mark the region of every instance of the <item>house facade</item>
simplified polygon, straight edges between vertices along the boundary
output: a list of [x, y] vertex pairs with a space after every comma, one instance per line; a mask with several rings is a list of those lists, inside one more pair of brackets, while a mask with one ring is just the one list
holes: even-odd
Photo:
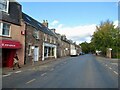
[[33, 62], [37, 61], [41, 61], [41, 60], [43, 61], [47, 59], [56, 58], [57, 58], [56, 52], [57, 48], [56, 41], [57, 37], [55, 35], [48, 27], [48, 23], [47, 21], [43, 21], [43, 24], [39, 22], [31, 17], [24, 13], [22, 13], [22, 17], [25, 25], [26, 34], [25, 39], [25, 46], [26, 44], [25, 48], [26, 46], [25, 53], [25, 63]]
[[65, 35], [61, 35], [57, 33], [56, 34], [58, 37], [57, 46], [58, 44], [57, 51], [57, 55], [60, 59], [60, 57], [70, 56], [70, 44], [69, 39], [68, 41]]
[[1, 17], [0, 18], [0, 51], [2, 58], [0, 58], [2, 62], [1, 62], [3, 67], [12, 67], [13, 65], [13, 58], [15, 54], [16, 52], [19, 58], [19, 62], [20, 64], [24, 64], [24, 55], [25, 37], [24, 33], [25, 31], [24, 27], [25, 27], [23, 23], [21, 21], [21, 14], [22, 16], [21, 6], [20, 4], [14, 1], [15, 2], [11, 2], [8, 0], [2, 0], [2, 2], [0, 2], [0, 4], [2, 8], [0, 8], [0, 16], [3, 16]]

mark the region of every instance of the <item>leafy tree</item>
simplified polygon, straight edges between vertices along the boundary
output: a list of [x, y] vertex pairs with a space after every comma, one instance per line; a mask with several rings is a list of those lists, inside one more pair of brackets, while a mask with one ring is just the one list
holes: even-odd
[[95, 51], [95, 49], [93, 43], [90, 43], [84, 42], [79, 45], [82, 47], [82, 52], [87, 53], [91, 52], [92, 53], [96, 52]]
[[98, 26], [96, 26], [96, 30], [93, 35], [91, 41], [94, 45], [96, 50], [98, 50], [102, 51], [102, 54], [105, 55], [106, 55], [106, 52], [107, 48], [112, 48], [112, 50], [113, 52], [118, 54], [118, 51], [117, 51], [120, 47], [120, 33], [119, 28], [115, 28], [115, 25], [114, 27], [113, 22], [111, 22], [108, 20], [105, 22], [100, 22], [102, 23]]

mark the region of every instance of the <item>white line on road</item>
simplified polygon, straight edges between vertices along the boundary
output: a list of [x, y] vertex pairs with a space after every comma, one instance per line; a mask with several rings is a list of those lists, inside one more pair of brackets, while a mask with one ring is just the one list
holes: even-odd
[[49, 70], [52, 71], [55, 69], [53, 68], [51, 69]]
[[107, 64], [104, 66], [109, 66]]
[[110, 66], [109, 69], [112, 69]]
[[12, 75], [10, 73], [6, 75], [3, 75], [3, 77], [6, 77]]
[[41, 76], [43, 76], [47, 74], [48, 73], [45, 73], [41, 74]]
[[17, 71], [14, 73], [20, 73], [22, 71]]
[[25, 84], [28, 84], [36, 80], [37, 79], [33, 79], [29, 81]]
[[115, 70], [114, 73], [118, 75], [118, 74]]

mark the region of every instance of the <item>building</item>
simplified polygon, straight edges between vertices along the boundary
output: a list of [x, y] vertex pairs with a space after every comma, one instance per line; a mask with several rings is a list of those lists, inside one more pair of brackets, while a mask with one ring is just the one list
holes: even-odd
[[15, 1], [13, 2], [8, 1], [10, 0], [3, 0], [0, 2], [0, 6], [3, 8], [0, 8], [0, 16], [3, 16], [1, 17], [0, 18], [0, 52], [2, 56], [1, 60], [2, 62], [2, 66], [5, 67], [12, 67], [13, 65], [13, 58], [15, 54], [16, 52], [19, 58], [19, 62], [20, 64], [24, 64], [24, 54], [25, 38], [24, 31], [25, 33], [24, 25], [21, 21], [22, 18], [20, 17], [22, 16], [21, 5]]
[[60, 59], [60, 57], [70, 56], [70, 43], [68, 39], [67, 39], [65, 35], [61, 35], [57, 33], [56, 34], [58, 38], [58, 42], [57, 40], [58, 46], [57, 51], [57, 55]]
[[80, 45], [76, 45], [76, 49], [77, 55], [80, 55], [81, 51], [82, 53], [81, 46]]
[[43, 23], [41, 23], [31, 17], [24, 13], [22, 13], [22, 17], [24, 21], [25, 25], [26, 34], [25, 41], [26, 48], [25, 51], [26, 52], [25, 55], [25, 63], [31, 62], [38, 61], [42, 60], [43, 61], [47, 59], [56, 58], [57, 58], [57, 51], [56, 53], [57, 47], [56, 42], [57, 38], [53, 32], [48, 28], [48, 22], [44, 20]]

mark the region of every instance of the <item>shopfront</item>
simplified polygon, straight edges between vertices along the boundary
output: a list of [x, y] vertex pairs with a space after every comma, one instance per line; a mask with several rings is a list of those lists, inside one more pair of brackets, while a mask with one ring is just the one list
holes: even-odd
[[2, 50], [0, 50], [2, 53], [2, 60], [1, 58], [2, 62], [2, 67], [12, 67], [13, 65], [13, 58], [17, 50], [21, 48], [22, 46], [19, 41], [9, 40], [0, 40], [0, 49]]
[[47, 43], [43, 43], [43, 55], [42, 60], [48, 59], [51, 58], [56, 58], [57, 57], [56, 54], [56, 47], [57, 49], [56, 45]]

